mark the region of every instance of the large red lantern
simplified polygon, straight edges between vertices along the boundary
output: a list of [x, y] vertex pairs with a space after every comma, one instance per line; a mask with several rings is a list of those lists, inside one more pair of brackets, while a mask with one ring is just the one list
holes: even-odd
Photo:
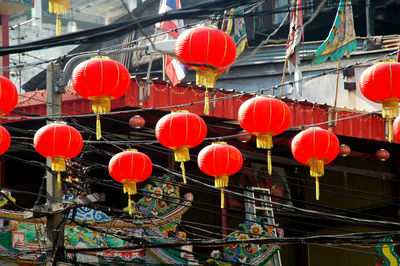
[[289, 126], [291, 119], [291, 113], [288, 105], [279, 99], [263, 97], [255, 97], [244, 102], [240, 107], [238, 113], [238, 120], [241, 127], [248, 132], [256, 136], [256, 142], [258, 148], [268, 149], [268, 170], [270, 176], [272, 173], [271, 150], [273, 146], [272, 137], [285, 131]]
[[203, 119], [197, 115], [184, 110], [173, 112], [162, 117], [157, 123], [155, 129], [155, 134], [158, 141], [164, 146], [174, 151], [174, 157], [176, 162], [181, 162], [182, 174], [184, 183], [186, 184], [185, 170], [184, 165], [184, 161], [190, 161], [189, 149], [198, 145], [203, 141], [207, 133], [207, 127]]
[[111, 111], [111, 100], [112, 100], [122, 97], [128, 90], [130, 86], [130, 74], [126, 67], [120, 63], [103, 57], [104, 58], [93, 58], [80, 63], [74, 70], [71, 78], [73, 87], [78, 94], [82, 97], [92, 101], [92, 111], [97, 115], [97, 139], [101, 138], [100, 120], [99, 115]]
[[382, 104], [382, 117], [389, 120], [389, 134], [388, 139], [390, 143], [393, 139], [392, 126], [392, 119], [398, 116], [398, 104], [400, 100], [400, 63], [394, 62], [382, 62], [369, 67], [362, 73], [359, 82], [360, 89], [363, 95], [370, 100]]
[[302, 164], [310, 166], [310, 175], [316, 179], [316, 199], [319, 200], [319, 177], [324, 176], [324, 165], [329, 163], [336, 158], [339, 152], [339, 141], [335, 134], [327, 130], [316, 127], [312, 127], [297, 134], [292, 141], [291, 148], [294, 158]]
[[58, 172], [58, 177], [57, 179], [59, 188], [61, 185], [61, 180], [60, 171], [66, 171], [66, 166], [65, 161], [76, 156], [81, 152], [83, 145], [83, 140], [79, 131], [72, 127], [61, 122], [57, 122], [42, 127], [34, 134], [34, 146], [37, 152], [44, 157], [51, 159], [51, 169]]
[[198, 155], [198, 165], [201, 171], [210, 176], [214, 176], [215, 180], [215, 187], [221, 188], [221, 208], [224, 208], [224, 192], [223, 188], [228, 186], [229, 176], [234, 174], [240, 170], [242, 166], [243, 162], [243, 158], [241, 153], [236, 147], [226, 144], [226, 142], [215, 142], [210, 145], [202, 149]]
[[393, 133], [396, 140], [397, 138], [397, 141], [400, 141], [400, 116], [399, 116], [394, 120], [393, 125]]
[[205, 104], [204, 113], [209, 115], [208, 92], [207, 88], [209, 87], [213, 88], [218, 74], [226, 70], [236, 60], [236, 45], [233, 39], [229, 35], [222, 31], [211, 27], [198, 27], [187, 30], [180, 35], [177, 40], [175, 46], [175, 53], [179, 60], [189, 68], [196, 70], [196, 84], [206, 86], [205, 99]]
[[108, 168], [110, 176], [115, 180], [123, 184], [124, 193], [128, 193], [128, 207], [129, 213], [132, 213], [131, 200], [131, 195], [136, 194], [137, 190], [136, 184], [145, 181], [150, 175], [152, 171], [152, 163], [149, 157], [143, 153], [139, 152], [134, 149], [130, 149], [119, 153], [113, 156], [109, 162]]
[[18, 99], [18, 93], [16, 88], [14, 84], [8, 79], [4, 77], [0, 76], [0, 116], [4, 116], [11, 112], [15, 107], [17, 103]]
[[8, 149], [10, 145], [11, 141], [10, 135], [8, 131], [4, 127], [0, 126], [0, 155], [6, 152]]

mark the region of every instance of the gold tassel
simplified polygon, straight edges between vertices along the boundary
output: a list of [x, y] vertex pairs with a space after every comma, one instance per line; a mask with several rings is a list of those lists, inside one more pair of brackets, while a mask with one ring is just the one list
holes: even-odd
[[391, 99], [383, 103], [382, 104], [382, 116], [383, 118], [392, 119], [398, 116], [399, 114], [398, 100], [396, 99]]
[[128, 198], [128, 211], [129, 215], [132, 215], [134, 213], [132, 207], [131, 200], [131, 196], [129, 193]]
[[185, 174], [185, 169], [184, 162], [182, 161], [180, 166], [182, 171], [182, 175], [184, 184], [187, 184], [187, 182]]
[[60, 14], [57, 14], [56, 23], [56, 34], [57, 36], [61, 35], [61, 25], [62, 27], [61, 22], [61, 18]]
[[132, 181], [127, 181], [123, 183], [123, 191], [128, 194], [128, 207], [126, 208], [123, 209], [128, 211], [131, 216], [134, 212], [134, 210], [132, 207], [131, 200], [131, 196], [132, 194], [136, 194], [137, 192], [136, 182]]
[[391, 143], [393, 140], [393, 126], [392, 119], [388, 119], [388, 123], [389, 125], [388, 130], [389, 128], [388, 137], [388, 141]]
[[61, 190], [61, 176], [60, 171], [58, 171], [57, 176], [57, 184], [58, 190]]
[[213, 88], [215, 87], [216, 73], [215, 73], [211, 71], [197, 70], [196, 73], [196, 84], [201, 86], [205, 86], [207, 88]]
[[98, 114], [110, 112], [111, 108], [111, 99], [107, 97], [103, 97], [105, 98], [99, 98], [92, 100], [92, 109], [93, 113]]
[[225, 208], [224, 193], [224, 189], [221, 189], [221, 207], [220, 205], [221, 209]]
[[66, 167], [65, 160], [61, 158], [53, 158], [51, 162], [51, 169], [54, 171], [60, 172], [61, 171], [66, 171]]
[[132, 181], [127, 181], [123, 183], [123, 189], [124, 193], [127, 193], [129, 195], [136, 194], [137, 192], [136, 182]]
[[272, 135], [256, 135], [256, 144], [257, 148], [268, 149], [272, 149], [273, 147]]
[[174, 150], [174, 153], [175, 161], [179, 162], [190, 161], [190, 159], [189, 148], [186, 148], [182, 147], [184, 148], [179, 148]]
[[323, 176], [324, 174], [324, 161], [322, 160], [312, 159], [310, 163], [310, 175], [316, 179], [315, 182], [316, 196], [316, 200], [319, 200], [319, 177]]
[[101, 135], [101, 126], [100, 117], [99, 115], [95, 116], [97, 117], [96, 120], [96, 139], [99, 140], [100, 140], [102, 136]]
[[69, 11], [69, 1], [67, 0], [49, 0], [49, 13], [61, 14], [68, 13]]
[[209, 115], [209, 95], [208, 90], [206, 87], [205, 92], [204, 108], [204, 113], [205, 115]]
[[271, 154], [271, 150], [268, 150], [267, 155], [268, 167], [268, 171], [270, 177], [272, 174], [272, 163]]
[[215, 176], [215, 187], [227, 187], [229, 182], [229, 176], [227, 175], [221, 175], [219, 176]]
[[316, 178], [324, 175], [324, 161], [322, 160], [312, 159], [310, 163], [310, 174], [312, 177], [316, 177]]

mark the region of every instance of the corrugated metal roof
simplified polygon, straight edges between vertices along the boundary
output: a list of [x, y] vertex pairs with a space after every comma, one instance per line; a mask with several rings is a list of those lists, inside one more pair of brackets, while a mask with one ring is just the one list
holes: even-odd
[[[249, 48], [245, 49], [241, 55], [235, 60], [239, 63], [235, 63], [232, 67], [246, 66], [250, 65], [271, 63], [278, 62], [283, 62], [285, 57], [286, 49], [286, 44], [273, 44], [264, 46], [251, 58], [247, 59], [248, 56], [251, 55], [256, 48]], [[315, 41], [313, 42], [305, 42], [300, 45], [300, 52], [301, 60], [306, 60], [310, 58], [323, 42], [324, 41]], [[364, 40], [357, 39], [357, 51], [363, 51]]]
[[[113, 110], [127, 107], [138, 108], [148, 108], [163, 107], [189, 104], [189, 105], [178, 109], [186, 109], [196, 114], [203, 115], [203, 104], [190, 104], [192, 103], [199, 102], [204, 100], [204, 89], [195, 85], [187, 84], [174, 87], [163, 81], [154, 80], [150, 87], [150, 97], [140, 105], [138, 100], [139, 90], [144, 89], [139, 84], [137, 80], [133, 79], [131, 83], [131, 87], [127, 94], [123, 97], [113, 101], [111, 106]], [[341, 121], [331, 130], [336, 134], [351, 137], [368, 139], [380, 141], [385, 141], [385, 121], [379, 116], [371, 114]], [[292, 115], [291, 127], [296, 127], [326, 122], [332, 118], [327, 117], [330, 115], [329, 106], [325, 105], [319, 105], [304, 101], [297, 101], [285, 98], [284, 100], [289, 105]], [[213, 110], [213, 103], [210, 103], [210, 116], [232, 120], [237, 120], [237, 113], [240, 106], [244, 101], [254, 96], [253, 94], [246, 94], [240, 97], [236, 97], [228, 98], [232, 96], [238, 92], [215, 89], [211, 93], [211, 100], [214, 94], [216, 98], [229, 97], [223, 100], [217, 101]], [[16, 110], [34, 114], [45, 115], [46, 111], [46, 96], [44, 91], [30, 92], [24, 94], [27, 100], [22, 100], [17, 106]], [[77, 95], [72, 91], [67, 90], [67, 93], [63, 97], [63, 104], [62, 113], [74, 115], [84, 113], [91, 113], [90, 104], [88, 100], [84, 99]], [[351, 117], [360, 113], [349, 110], [343, 110], [338, 112], [337, 118]], [[320, 126], [327, 129], [326, 123]], [[165, 111], [170, 111], [170, 108], [166, 108]]]

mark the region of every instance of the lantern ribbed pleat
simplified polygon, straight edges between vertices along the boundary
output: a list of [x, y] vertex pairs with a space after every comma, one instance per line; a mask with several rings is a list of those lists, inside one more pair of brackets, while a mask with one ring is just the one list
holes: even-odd
[[226, 144], [226, 142], [215, 142], [211, 145], [207, 146], [201, 150], [199, 154], [197, 159], [200, 170], [206, 174], [214, 177], [215, 187], [221, 188], [221, 208], [225, 208], [224, 192], [224, 188], [228, 186], [229, 176], [234, 174], [240, 170], [242, 166], [243, 162], [243, 158], [241, 153], [236, 147]]
[[196, 84], [201, 85], [206, 87], [205, 92], [205, 98], [204, 113], [208, 115], [209, 113], [209, 99], [208, 88], [214, 88], [216, 80], [220, 73], [226, 70], [236, 59], [236, 45], [234, 40], [229, 35], [222, 31], [211, 27], [197, 27], [184, 31], [178, 38], [175, 45], [175, 53], [179, 60], [188, 67], [196, 71]]
[[130, 215], [134, 213], [131, 203], [131, 195], [137, 194], [137, 184], [146, 180], [150, 175], [152, 171], [152, 163], [149, 157], [143, 153], [139, 152], [134, 149], [130, 149], [119, 153], [113, 156], [109, 162], [108, 166], [108, 170], [111, 177], [118, 182], [123, 184], [123, 189], [124, 193], [128, 194], [128, 206], [127, 208]]
[[191, 160], [190, 159], [189, 149], [198, 145], [205, 139], [207, 132], [207, 128], [203, 119], [197, 115], [184, 110], [180, 110], [166, 115], [157, 122], [155, 129], [155, 134], [158, 141], [164, 146], [174, 151], [174, 158], [176, 162], [181, 162], [180, 166], [182, 170], [183, 182], [187, 183], [186, 179], [184, 162]]
[[324, 165], [329, 163], [336, 158], [339, 152], [339, 141], [335, 134], [327, 130], [317, 127], [312, 127], [297, 134], [292, 140], [291, 149], [294, 158], [302, 164], [310, 166], [310, 175], [315, 178], [316, 192], [316, 199], [319, 200], [319, 177], [324, 176]]
[[130, 86], [130, 74], [126, 67], [120, 63], [116, 61], [102, 57], [100, 58], [93, 58], [80, 63], [73, 71], [71, 79], [74, 90], [82, 97], [92, 101], [92, 109], [93, 113], [97, 114], [96, 127], [96, 138], [101, 139], [101, 127], [99, 114], [108, 113], [111, 109], [111, 100], [112, 100], [122, 97], [128, 90]]
[[8, 79], [4, 77], [0, 76], [0, 116], [4, 116], [11, 112], [15, 107], [17, 103], [18, 99], [18, 93], [16, 88], [14, 84]]
[[392, 120], [398, 116], [399, 112], [398, 104], [400, 100], [400, 63], [396, 62], [381, 62], [369, 67], [361, 74], [359, 82], [360, 90], [365, 97], [371, 101], [382, 104], [382, 117], [388, 120], [389, 129], [388, 140], [390, 143], [393, 139]]
[[9, 133], [5, 127], [0, 126], [0, 155], [4, 153], [9, 149], [11, 141], [11, 138]]
[[238, 113], [238, 120], [241, 127], [248, 132], [256, 136], [256, 140], [257, 148], [268, 149], [267, 156], [267, 166], [269, 175], [272, 175], [272, 167], [271, 150], [273, 147], [272, 137], [285, 131], [289, 126], [291, 118], [291, 113], [289, 108], [286, 103], [278, 99], [263, 97], [255, 97], [244, 102], [240, 107]]
[[83, 140], [79, 131], [72, 127], [63, 123], [57, 123], [57, 122], [42, 127], [35, 133], [34, 140], [34, 146], [37, 152], [44, 157], [51, 159], [51, 169], [57, 172], [57, 179], [58, 187], [61, 187], [61, 172], [66, 170], [65, 160], [73, 158], [81, 152], [83, 145]]

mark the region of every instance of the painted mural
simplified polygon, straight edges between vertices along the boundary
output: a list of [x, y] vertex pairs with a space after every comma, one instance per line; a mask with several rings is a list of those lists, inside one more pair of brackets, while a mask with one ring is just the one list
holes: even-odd
[[[70, 212], [66, 217], [70, 219], [74, 216], [75, 221], [91, 226], [77, 226], [73, 223], [65, 226], [65, 246], [68, 250], [79, 249], [104, 248], [104, 251], [70, 252], [66, 253], [66, 259], [73, 263], [104, 264], [127, 263], [143, 263], [149, 260], [172, 264], [185, 264], [198, 262], [191, 255], [191, 247], [186, 247], [187, 252], [177, 252], [173, 250], [153, 248], [149, 249], [137, 248], [134, 244], [119, 236], [130, 236], [134, 239], [144, 239], [152, 243], [167, 243], [184, 237], [184, 233], [176, 230], [182, 216], [189, 208], [193, 199], [193, 195], [189, 193], [184, 195], [182, 201], [179, 190], [179, 186], [173, 186], [170, 182], [170, 176], [164, 176], [159, 179], [165, 182], [155, 182], [146, 186], [144, 190], [145, 196], [132, 204], [136, 216], [129, 222], [118, 220], [114, 220], [105, 213], [97, 210], [83, 207], [77, 209], [75, 213]], [[23, 213], [4, 210], [0, 210], [0, 259], [4, 261], [25, 264], [42, 264], [46, 251], [46, 218], [24, 220]], [[3, 205], [7, 202], [7, 198], [1, 197], [0, 201]], [[69, 194], [65, 199], [72, 199], [75, 195]], [[11, 193], [5, 192], [8, 198], [12, 199]], [[79, 196], [85, 196], [82, 192]]]
[[[211, 255], [211, 259], [207, 261], [219, 265], [247, 264], [252, 265], [263, 265], [279, 250], [279, 246], [275, 244], [261, 244], [263, 245], [255, 244], [235, 244], [224, 248], [222, 252], [218, 250], [214, 250]], [[230, 240], [239, 240], [258, 239], [267, 238], [273, 235], [283, 237], [283, 229], [274, 227], [269, 225], [268, 218], [255, 218], [254, 222], [247, 221], [239, 225], [243, 231], [236, 231], [230, 234], [227, 239]]]
[[[177, 249], [141, 248], [137, 241], [157, 244], [178, 242], [186, 238], [186, 233], [177, 230], [183, 214], [190, 208], [194, 196], [190, 193], [186, 194], [181, 198], [179, 187], [173, 185], [168, 175], [158, 178], [164, 182], [155, 181], [143, 188], [144, 196], [131, 204], [133, 215], [130, 221], [114, 219], [101, 211], [83, 207], [75, 209], [64, 216], [68, 221], [64, 229], [65, 235], [66, 260], [72, 263], [83, 263], [91, 265], [108, 264], [133, 263], [140, 264], [147, 263], [182, 264], [196, 264], [200, 262], [194, 257], [192, 246], [184, 246]], [[0, 259], [4, 261], [22, 264], [42, 264], [47, 251], [46, 234], [46, 218], [24, 219], [24, 213], [0, 209]], [[209, 262], [221, 265], [228, 265], [238, 263], [246, 263], [256, 265], [261, 265], [270, 259], [279, 247], [273, 244], [251, 245], [232, 245], [221, 251], [214, 251]], [[235, 232], [229, 235], [228, 239], [241, 239], [264, 238], [272, 235], [282, 235], [284, 231], [268, 226], [268, 218], [257, 219], [253, 222], [248, 222], [241, 224], [242, 231]], [[87, 195], [80, 190], [68, 190], [69, 194], [64, 199], [70, 200], [77, 196], [81, 197]], [[7, 197], [0, 198], [0, 204], [5, 204], [9, 199], [14, 200], [9, 192], [2, 191]]]

